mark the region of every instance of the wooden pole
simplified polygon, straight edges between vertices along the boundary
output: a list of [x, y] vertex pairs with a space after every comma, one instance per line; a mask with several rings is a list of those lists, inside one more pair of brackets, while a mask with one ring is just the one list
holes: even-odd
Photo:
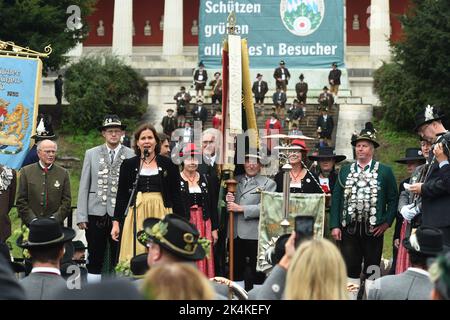
[[[229, 280], [234, 281], [234, 213], [233, 211], [229, 211]], [[227, 192], [233, 193], [233, 195], [235, 194], [236, 190], [237, 181], [233, 179], [229, 179], [225, 181], [225, 182], [227, 186]]]

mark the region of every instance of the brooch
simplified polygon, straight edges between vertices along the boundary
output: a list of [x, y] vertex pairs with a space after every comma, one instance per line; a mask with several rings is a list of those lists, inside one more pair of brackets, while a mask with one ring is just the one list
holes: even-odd
[[60, 187], [60, 184], [58, 180], [57, 179], [54, 185], [57, 189], [58, 188]]

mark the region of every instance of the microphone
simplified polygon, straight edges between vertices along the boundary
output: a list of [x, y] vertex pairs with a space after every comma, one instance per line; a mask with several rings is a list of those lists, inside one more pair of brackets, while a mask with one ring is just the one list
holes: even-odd
[[143, 155], [144, 153], [144, 158], [145, 158], [149, 157], [150, 153], [148, 149], [149, 148], [144, 148]]

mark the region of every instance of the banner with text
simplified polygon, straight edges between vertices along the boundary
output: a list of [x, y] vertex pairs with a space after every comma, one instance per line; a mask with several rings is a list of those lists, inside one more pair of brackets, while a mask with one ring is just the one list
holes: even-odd
[[42, 62], [38, 59], [34, 59], [6, 56], [0, 56], [0, 164], [7, 166], [14, 169], [20, 169], [23, 161], [27, 153], [30, 146], [31, 135], [35, 126], [35, 112], [38, 106], [38, 95], [41, 76]]
[[339, 66], [343, 66], [344, 60], [344, 9], [343, 0], [239, 0], [235, 1], [219, 0], [201, 0], [199, 16], [200, 23], [199, 44], [199, 59], [205, 64], [206, 68], [219, 68], [221, 64], [222, 42], [226, 35], [228, 25], [227, 18], [230, 12], [234, 11], [236, 15], [236, 32], [244, 38], [248, 39], [251, 68], [271, 69], [277, 66], [280, 60], [284, 60], [288, 68], [304, 68], [308, 69], [329, 68], [332, 62], [336, 62]]

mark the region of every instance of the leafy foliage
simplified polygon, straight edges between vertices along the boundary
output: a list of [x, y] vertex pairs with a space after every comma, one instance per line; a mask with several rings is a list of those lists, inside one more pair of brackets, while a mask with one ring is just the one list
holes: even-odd
[[102, 123], [104, 115], [109, 114], [116, 114], [122, 119], [128, 119], [129, 123], [139, 119], [145, 111], [146, 103], [142, 100], [146, 94], [147, 83], [143, 77], [116, 57], [106, 55], [104, 56], [89, 56], [70, 66], [65, 75], [65, 97], [70, 103], [63, 120], [65, 126], [86, 132]]
[[[6, 0], [0, 2], [0, 39], [4, 41], [11, 41], [20, 46], [29, 48], [36, 51], [43, 52], [47, 45], [51, 44], [53, 51], [49, 58], [43, 60], [45, 73], [51, 70], [57, 70], [67, 62], [67, 58], [62, 56], [77, 44], [78, 39], [83, 40], [87, 35], [88, 29], [88, 25], [85, 18], [91, 14], [96, 0], [53, 0], [49, 1], [39, 0]], [[66, 13], [67, 9], [70, 5], [78, 5], [81, 11], [81, 17], [82, 28], [71, 32], [67, 27], [67, 22], [71, 15], [70, 13]]]
[[374, 77], [375, 81], [374, 88], [386, 110], [384, 119], [399, 129], [410, 130], [414, 127], [414, 114], [428, 104], [442, 107], [446, 114], [450, 116], [450, 105], [448, 105], [448, 96], [450, 96], [450, 46], [450, 2], [446, 0], [412, 0], [411, 9], [406, 15], [400, 18], [403, 25], [404, 37], [400, 42], [393, 44], [394, 62], [383, 66], [377, 70]]

